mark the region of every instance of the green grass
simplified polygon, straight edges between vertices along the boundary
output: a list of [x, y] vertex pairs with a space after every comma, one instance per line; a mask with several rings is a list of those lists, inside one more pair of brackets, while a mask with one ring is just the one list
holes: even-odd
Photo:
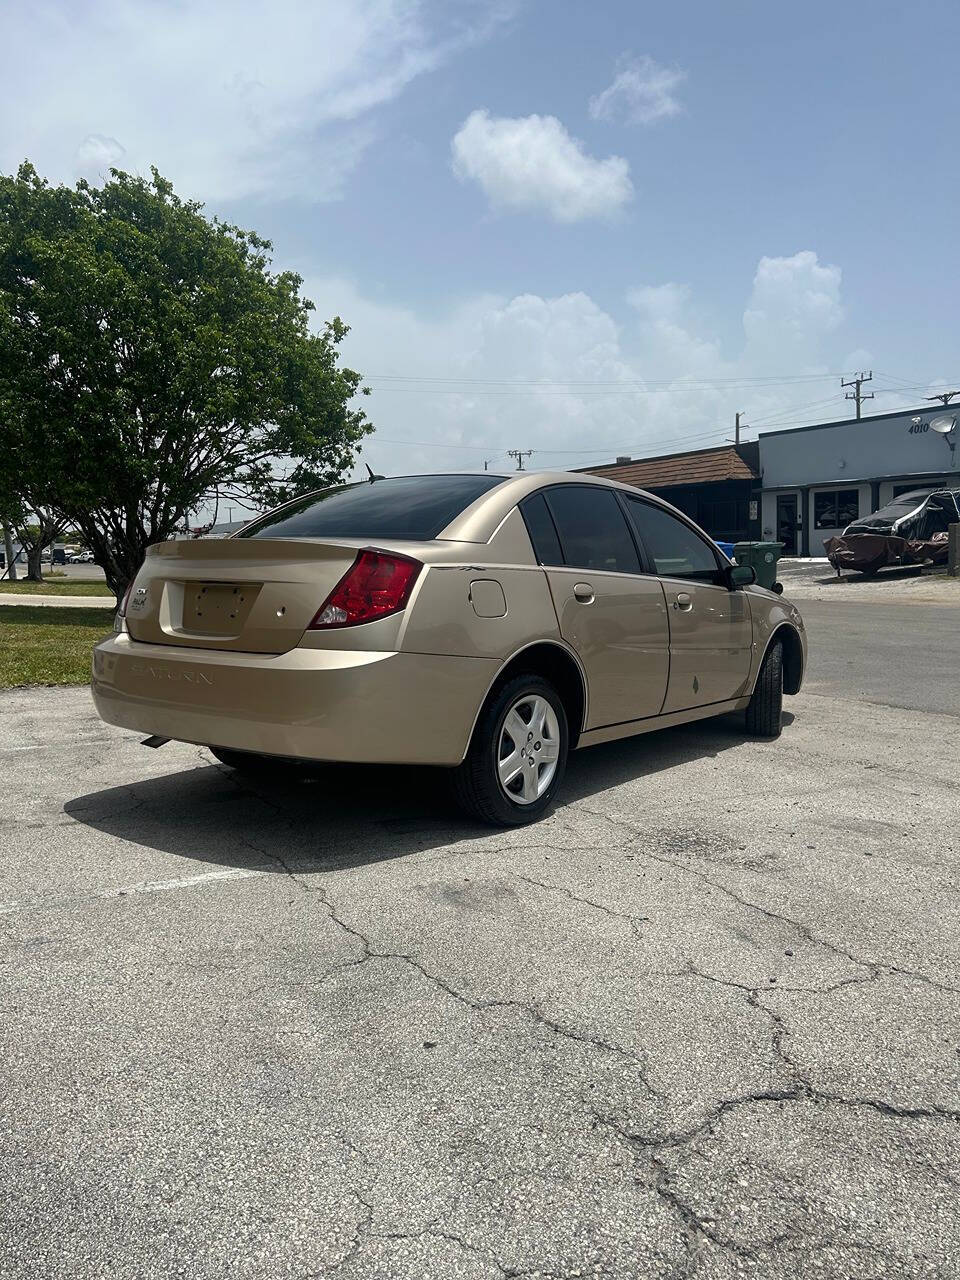
[[87, 683], [90, 676], [92, 647], [111, 632], [112, 616], [101, 608], [67, 608], [36, 606], [0, 606], [0, 689], [28, 685], [62, 685]]
[[104, 580], [58, 577], [44, 579], [43, 583], [21, 581], [11, 582], [5, 579], [0, 581], [0, 593], [23, 594], [36, 594], [90, 596], [111, 596], [112, 593]]

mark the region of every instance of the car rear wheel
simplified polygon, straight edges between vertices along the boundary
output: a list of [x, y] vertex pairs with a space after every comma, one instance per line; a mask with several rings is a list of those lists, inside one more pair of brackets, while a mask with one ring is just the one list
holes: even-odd
[[466, 758], [454, 773], [454, 791], [462, 808], [482, 821], [501, 826], [520, 826], [536, 821], [551, 806], [565, 773], [569, 744], [568, 725], [563, 703], [556, 689], [541, 676], [520, 674], [494, 690], [480, 714]]
[[764, 658], [753, 694], [746, 710], [746, 729], [752, 736], [774, 738], [780, 735], [782, 726], [783, 670], [783, 645], [777, 640], [768, 650]]

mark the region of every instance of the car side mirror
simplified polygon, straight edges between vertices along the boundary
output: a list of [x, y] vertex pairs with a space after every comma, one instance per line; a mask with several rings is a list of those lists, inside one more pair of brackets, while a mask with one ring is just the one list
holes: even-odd
[[753, 584], [757, 581], [756, 571], [752, 565], [733, 564], [725, 570], [727, 581], [728, 589], [733, 590]]

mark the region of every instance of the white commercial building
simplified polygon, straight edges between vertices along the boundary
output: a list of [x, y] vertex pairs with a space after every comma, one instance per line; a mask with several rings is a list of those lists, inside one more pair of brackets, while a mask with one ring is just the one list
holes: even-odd
[[[872, 513], [903, 491], [945, 486], [960, 487], [957, 440], [960, 429], [960, 405], [936, 406], [759, 434], [761, 538], [783, 542], [783, 555], [823, 556], [823, 542], [857, 518]], [[930, 429], [931, 420], [945, 416], [958, 420], [950, 437]]]

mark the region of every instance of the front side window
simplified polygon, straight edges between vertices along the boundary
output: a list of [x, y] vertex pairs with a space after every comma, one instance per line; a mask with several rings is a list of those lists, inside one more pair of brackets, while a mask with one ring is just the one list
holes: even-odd
[[668, 512], [645, 501], [626, 496], [626, 504], [648, 556], [656, 572], [659, 576], [685, 578], [703, 581], [720, 582], [720, 569], [718, 559], [712, 547], [691, 528]]
[[854, 489], [819, 492], [814, 495], [814, 525], [816, 529], [842, 528], [859, 517], [859, 491]]
[[577, 568], [636, 574], [640, 572], [639, 557], [625, 518], [613, 490], [571, 484], [558, 486], [546, 492], [546, 500], [559, 539], [564, 564]]
[[486, 474], [434, 475], [399, 477], [338, 487], [310, 495], [266, 515], [241, 532], [242, 538], [385, 538], [422, 541], [436, 538], [449, 523], [480, 496], [504, 480], [504, 476]]

